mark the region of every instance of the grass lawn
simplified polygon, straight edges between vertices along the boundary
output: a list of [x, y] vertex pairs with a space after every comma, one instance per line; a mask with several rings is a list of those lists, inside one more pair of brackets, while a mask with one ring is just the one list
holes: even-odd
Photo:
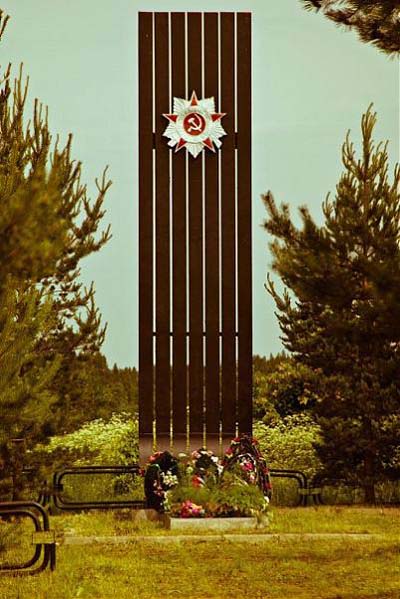
[[134, 526], [124, 515], [109, 513], [67, 514], [52, 517], [52, 526], [57, 529], [60, 542], [57, 552], [57, 567], [54, 573], [46, 572], [33, 577], [13, 578], [2, 576], [0, 580], [0, 599], [67, 599], [78, 598], [105, 599], [113, 597], [124, 599], [162, 599], [171, 597], [193, 599], [235, 599], [240, 597], [294, 599], [373, 599], [400, 598], [400, 508], [320, 507], [316, 508], [275, 508], [272, 523], [265, 533], [318, 533], [343, 532], [372, 533], [380, 535], [367, 540], [317, 538], [305, 541], [300, 534], [298, 538], [269, 539], [261, 544], [220, 540], [214, 542], [188, 541], [170, 545], [149, 541], [144, 544], [71, 546], [62, 544], [62, 534], [87, 535], [143, 534], [154, 535], [174, 535], [149, 523]]

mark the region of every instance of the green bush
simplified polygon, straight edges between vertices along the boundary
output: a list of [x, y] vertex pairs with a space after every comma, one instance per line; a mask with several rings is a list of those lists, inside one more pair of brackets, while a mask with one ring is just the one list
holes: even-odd
[[[138, 420], [127, 413], [114, 414], [109, 420], [97, 419], [87, 423], [74, 432], [63, 435], [52, 437], [47, 444], [37, 446], [31, 455], [31, 461], [41, 465], [42, 469], [46, 470], [42, 465], [47, 464], [47, 475], [66, 466], [97, 465], [105, 465], [128, 466], [138, 461]], [[143, 481], [141, 477], [134, 477], [130, 474], [115, 475], [105, 474], [85, 474], [84, 476], [76, 475], [66, 475], [63, 480], [64, 491], [62, 495], [70, 501], [104, 501], [110, 499], [143, 499]]]
[[100, 464], [111, 465], [129, 465], [138, 461], [138, 420], [127, 413], [114, 414], [109, 420], [97, 419], [87, 423], [74, 432], [50, 438], [48, 444], [37, 446], [34, 452], [36, 456], [52, 456], [53, 462], [74, 465]]
[[258, 439], [262, 453], [267, 457], [270, 468], [274, 469], [293, 469], [302, 471], [310, 480], [322, 467], [313, 444], [320, 440], [320, 429], [310, 416], [305, 414], [296, 414], [298, 415], [287, 416], [273, 424], [267, 425], [262, 422], [255, 422], [254, 427], [254, 436]]

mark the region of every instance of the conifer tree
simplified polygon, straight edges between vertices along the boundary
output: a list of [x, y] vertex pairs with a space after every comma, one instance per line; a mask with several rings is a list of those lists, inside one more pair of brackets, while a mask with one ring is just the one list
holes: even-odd
[[[0, 450], [4, 473], [7, 469], [8, 442], [14, 436], [22, 436], [33, 442], [49, 418], [49, 403], [61, 420], [67, 418], [60, 389], [61, 380], [66, 386], [71, 363], [86, 355], [90, 356], [99, 351], [105, 331], [94, 303], [94, 289], [84, 289], [79, 281], [79, 264], [82, 259], [101, 248], [110, 238], [109, 229], [96, 234], [103, 215], [103, 200], [110, 184], [105, 175], [97, 182], [98, 194], [93, 202], [88, 198], [86, 186], [81, 183], [81, 164], [71, 158], [71, 136], [63, 147], [57, 140], [54, 144], [49, 131], [47, 112], [36, 99], [30, 123], [24, 115], [27, 99], [27, 86], [21, 69], [13, 82], [10, 64], [0, 75], [0, 373], [0, 411]], [[0, 40], [9, 19], [0, 10]], [[85, 408], [83, 404], [80, 409], [84, 415]]]
[[38, 350], [38, 341], [46, 336], [55, 324], [51, 300], [44, 300], [41, 292], [32, 286], [8, 278], [0, 294], [0, 471], [0, 495], [4, 493], [8, 495], [10, 488], [10, 477], [14, 478], [13, 499], [17, 499], [19, 491], [15, 473], [16, 466], [18, 462], [15, 441], [22, 441], [25, 448], [40, 435], [41, 425], [51, 409], [52, 404], [56, 399], [51, 390], [51, 383], [59, 367], [60, 357], [55, 354], [51, 359], [49, 355], [43, 356]]
[[325, 16], [337, 24], [345, 26], [356, 31], [363, 42], [371, 43], [384, 52], [393, 56], [398, 56], [400, 49], [400, 0], [301, 0], [304, 6], [309, 10], [322, 11]]
[[324, 224], [318, 227], [306, 207], [299, 208], [303, 226], [297, 229], [292, 222], [287, 203], [278, 208], [270, 192], [263, 198], [268, 212], [265, 228], [274, 238], [271, 244], [273, 268], [283, 281], [286, 291], [280, 296], [269, 278], [268, 288], [275, 300], [284, 344], [297, 360], [311, 368], [319, 375], [317, 394], [320, 399], [314, 407], [322, 428], [324, 443], [319, 449], [329, 475], [351, 479], [363, 485], [367, 502], [374, 502], [376, 482], [393, 474], [396, 454], [400, 445], [400, 198], [400, 166], [396, 165], [393, 180], [389, 182], [387, 144], [374, 145], [372, 137], [376, 116], [370, 108], [362, 119], [362, 156], [358, 159], [348, 135], [343, 146], [342, 157], [345, 169], [337, 186], [334, 199], [327, 198], [323, 206]]

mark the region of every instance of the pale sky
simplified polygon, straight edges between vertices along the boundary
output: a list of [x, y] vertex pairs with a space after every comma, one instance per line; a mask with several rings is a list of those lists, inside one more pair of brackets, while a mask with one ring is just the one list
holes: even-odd
[[50, 129], [64, 140], [70, 131], [74, 135], [73, 156], [83, 162], [83, 178], [94, 195], [94, 179], [108, 163], [113, 185], [107, 197], [104, 224], [111, 223], [113, 238], [102, 251], [86, 259], [82, 266], [82, 278], [87, 285], [94, 280], [97, 304], [108, 327], [107, 336], [103, 349], [110, 365], [137, 366], [138, 344], [137, 288], [137, 16], [139, 10], [182, 11], [252, 10], [253, 14], [253, 270], [254, 292], [254, 353], [264, 354], [275, 353], [282, 348], [272, 300], [262, 287], [271, 261], [267, 248], [268, 238], [261, 225], [266, 214], [259, 195], [271, 188], [277, 201], [289, 202], [295, 212], [298, 205], [307, 204], [317, 220], [321, 222], [321, 205], [328, 191], [334, 192], [341, 170], [341, 147], [347, 130], [351, 128], [353, 141], [359, 142], [361, 115], [372, 101], [379, 117], [374, 139], [388, 139], [392, 164], [399, 158], [399, 63], [358, 40], [355, 33], [343, 31], [322, 17], [305, 12], [297, 0], [199, 1], [193, 4], [182, 0], [139, 2], [130, 0], [3, 0], [2, 7], [12, 17], [1, 48], [1, 65], [12, 61], [15, 71], [21, 61], [30, 79], [30, 101], [36, 96], [49, 107]]

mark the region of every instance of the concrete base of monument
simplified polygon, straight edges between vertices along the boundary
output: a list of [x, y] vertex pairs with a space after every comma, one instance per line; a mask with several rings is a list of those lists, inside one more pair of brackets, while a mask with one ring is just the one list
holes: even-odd
[[229, 517], [207, 518], [184, 518], [170, 517], [168, 516], [165, 521], [165, 525], [168, 529], [182, 532], [207, 531], [224, 532], [232, 530], [253, 529], [260, 527], [256, 517]]
[[139, 510], [130, 510], [128, 515], [123, 519], [127, 518], [137, 524], [141, 524], [147, 522], [153, 522], [168, 530], [178, 531], [183, 533], [188, 532], [202, 532], [213, 531], [222, 533], [227, 531], [238, 530], [246, 530], [260, 528], [265, 528], [266, 522], [258, 522], [257, 518], [253, 517], [230, 517], [186, 518], [171, 517], [169, 514], [162, 514], [153, 509], [141, 509]]

